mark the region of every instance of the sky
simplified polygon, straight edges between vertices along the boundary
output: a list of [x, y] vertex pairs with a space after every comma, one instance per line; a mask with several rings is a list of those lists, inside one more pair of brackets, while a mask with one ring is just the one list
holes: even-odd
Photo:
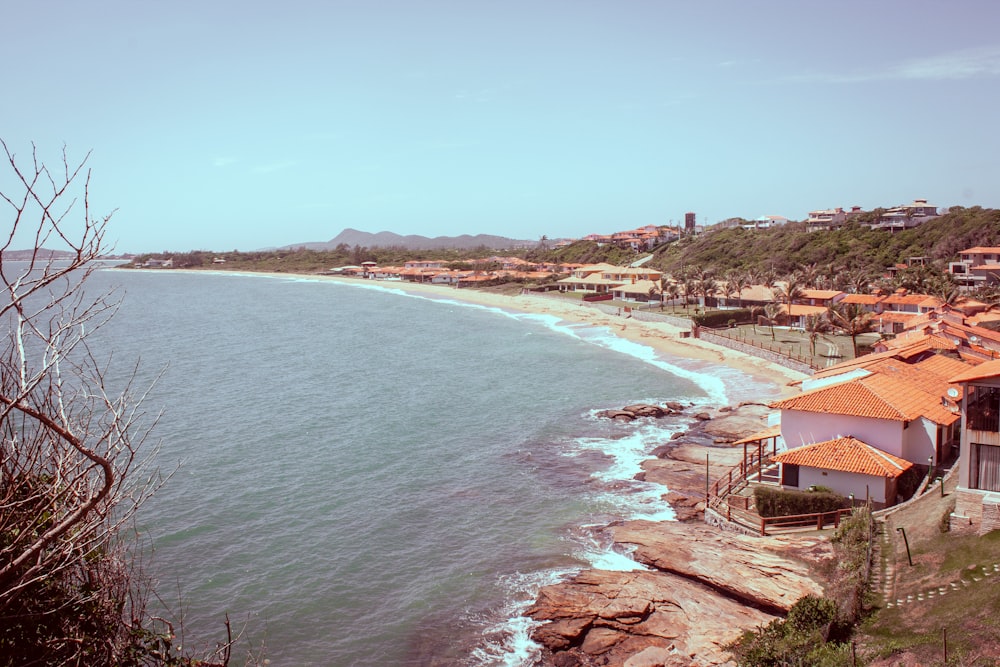
[[[922, 198], [942, 208], [958, 205], [1000, 208], [1000, 4], [994, 0], [659, 0], [286, 0], [275, 2], [216, 0], [41, 0], [3, 3], [0, 48], [0, 137], [20, 162], [36, 154], [49, 166], [60, 166], [64, 147], [72, 161], [89, 154], [91, 215], [113, 214], [107, 235], [119, 252], [256, 249], [332, 239], [344, 228], [434, 236], [484, 233], [523, 239], [579, 237], [655, 224], [677, 224], [690, 210], [700, 223], [772, 215], [802, 220], [813, 210], [840, 206], [889, 207]], [[10, 165], [0, 165], [0, 190], [11, 193]]]

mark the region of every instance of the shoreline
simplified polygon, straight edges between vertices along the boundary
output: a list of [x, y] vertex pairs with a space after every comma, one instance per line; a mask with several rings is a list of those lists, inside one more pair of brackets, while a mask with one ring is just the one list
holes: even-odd
[[[662, 650], [658, 627], [668, 619], [654, 613], [656, 628], [633, 634], [629, 626], [635, 620], [615, 621], [614, 641], [610, 628], [596, 630], [594, 637], [608, 635], [608, 647], [571, 647], [595, 625], [588, 609], [577, 609], [572, 601], [578, 598], [580, 586], [600, 604], [607, 606], [618, 588], [637, 586], [636, 600], [648, 596], [643, 617], [652, 609], [711, 606], [712, 614], [726, 619], [725, 623], [706, 632], [695, 629], [707, 625], [710, 619], [692, 616], [682, 623], [670, 649], [686, 647], [685, 652], [720, 654], [718, 638], [728, 634], [732, 627], [750, 627], [770, 620], [771, 615], [755, 612], [753, 604], [723, 601], [711, 588], [684, 589], [683, 581], [657, 565], [662, 555], [655, 529], [649, 545], [643, 545], [647, 538], [626, 532], [650, 522], [634, 519], [605, 526], [612, 543], [630, 552], [637, 547], [658, 555], [634, 558], [647, 572], [606, 570], [586, 566], [559, 583], [544, 585], [516, 618], [533, 619], [516, 633], [528, 632], [532, 641], [542, 648], [542, 664], [555, 664], [554, 654], [568, 651], [580, 657], [595, 650], [611, 659], [611, 664], [623, 664], [628, 656], [650, 649]], [[716, 376], [726, 387], [724, 404], [712, 400], [690, 408], [711, 413], [711, 421], [721, 428], [727, 421], [734, 430], [745, 430], [748, 414], [741, 421], [730, 409], [745, 405], [759, 421], [766, 403], [801, 391], [791, 384], [808, 376], [763, 359], [697, 339], [679, 337], [686, 329], [663, 323], [614, 316], [580, 302], [527, 293], [510, 295], [467, 288], [294, 273], [238, 271], [209, 269], [210, 273], [239, 276], [255, 276], [296, 281], [335, 282], [349, 287], [396, 291], [433, 300], [457, 302], [521, 314], [549, 316], [568, 323], [605, 328], [610, 335], [651, 349], [663, 360], [682, 362], [681, 369]], [[700, 427], [687, 428], [682, 437], [663, 443], [661, 451], [651, 451], [636, 479], [666, 486], [663, 498], [677, 514], [670, 540], [677, 548], [695, 548], [717, 531], [697, 519], [707, 461], [701, 462], [706, 451], [712, 451], [712, 475], [719, 475], [729, 466], [727, 445], [715, 446], [691, 437]], [[682, 591], [676, 599], [660, 600], [658, 591]], [[736, 553], [734, 546], [716, 546], [724, 553]], [[715, 434], [706, 434], [718, 444], [726, 442]], [[173, 269], [186, 273], [203, 273], [207, 270]], [[748, 377], [733, 376], [722, 369], [732, 369]], [[743, 557], [751, 563], [757, 558], [751, 554]]]
[[288, 279], [304, 279], [333, 282], [361, 288], [368, 286], [389, 290], [397, 290], [434, 299], [450, 300], [527, 314], [549, 315], [571, 323], [605, 327], [615, 336], [634, 343], [647, 346], [665, 357], [728, 367], [751, 376], [756, 382], [772, 388], [775, 394], [772, 398], [776, 400], [799, 393], [799, 389], [790, 385], [809, 376], [761, 358], [694, 338], [680, 338], [680, 333], [687, 330], [665, 323], [628, 319], [607, 314], [583, 303], [534, 294], [507, 295], [467, 288], [396, 281], [382, 281], [303, 273], [236, 271], [221, 269], [170, 269], [171, 272], [196, 273], [210, 272], [224, 274], [260, 276]]

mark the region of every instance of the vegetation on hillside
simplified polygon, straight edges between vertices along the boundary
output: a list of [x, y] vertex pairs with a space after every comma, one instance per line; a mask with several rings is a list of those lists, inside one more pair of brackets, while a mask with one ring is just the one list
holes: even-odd
[[[908, 230], [895, 233], [870, 229], [855, 221], [837, 230], [808, 232], [804, 222], [757, 230], [721, 226], [656, 248], [647, 266], [662, 270], [682, 281], [692, 278], [691, 295], [705, 292], [710, 280], [727, 293], [734, 292], [728, 287], [748, 284], [748, 279], [767, 284], [798, 272], [801, 286], [824, 286], [857, 292], [879, 281], [886, 269], [918, 257], [923, 261], [898, 272], [893, 282], [881, 286], [900, 287], [945, 296], [954, 288], [943, 274], [948, 262], [956, 260], [960, 251], [969, 247], [1000, 245], [1000, 210], [954, 207], [948, 213]], [[435, 259], [459, 266], [498, 254], [519, 257], [536, 263], [608, 263], [625, 266], [641, 256], [630, 249], [581, 240], [561, 248], [550, 248], [544, 240], [531, 249], [496, 249], [483, 247], [471, 249], [410, 250], [402, 247], [368, 247], [340, 245], [329, 251], [302, 249], [242, 252], [216, 252], [212, 251], [168, 252], [139, 256], [138, 262], [150, 257], [172, 258], [177, 268], [210, 268], [216, 258], [224, 259], [226, 269], [309, 273], [371, 261], [383, 266], [400, 265], [408, 260]]]
[[897, 263], [906, 263], [909, 257], [925, 257], [935, 268], [942, 269], [964, 249], [976, 246], [1000, 245], [1000, 210], [977, 208], [953, 208], [948, 213], [911, 229], [894, 233], [882, 230], [872, 230], [855, 222], [833, 231], [807, 232], [804, 223], [793, 223], [762, 230], [747, 230], [739, 227], [710, 231], [660, 248], [651, 264], [673, 274], [693, 266], [713, 269], [718, 273], [733, 269], [748, 272], [772, 272], [777, 275], [786, 275], [803, 267], [813, 265], [829, 276], [860, 271], [875, 276]]

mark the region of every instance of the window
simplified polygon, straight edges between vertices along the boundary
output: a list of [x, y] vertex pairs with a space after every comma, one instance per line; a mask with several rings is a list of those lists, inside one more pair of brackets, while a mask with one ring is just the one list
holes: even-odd
[[1000, 447], [991, 445], [973, 443], [971, 447], [970, 472], [970, 488], [988, 491], [1000, 491]]
[[967, 407], [966, 428], [972, 430], [994, 432], [1000, 432], [1000, 387], [972, 386], [969, 389], [969, 394]]

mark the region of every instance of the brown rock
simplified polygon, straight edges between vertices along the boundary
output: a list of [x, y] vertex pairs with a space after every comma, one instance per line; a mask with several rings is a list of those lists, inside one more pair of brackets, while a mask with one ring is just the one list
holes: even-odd
[[[697, 655], [699, 660], [687, 664], [720, 664], [726, 661], [726, 653], [722, 646], [736, 637], [743, 629], [756, 627], [772, 620], [773, 616], [741, 604], [693, 581], [662, 572], [612, 572], [587, 570], [566, 582], [543, 588], [536, 603], [527, 611], [527, 615], [538, 620], [559, 619], [536, 628], [533, 637], [556, 655], [566, 651], [582, 653], [584, 642], [590, 650], [602, 650], [601, 657], [610, 665], [621, 665], [632, 656], [651, 647], [675, 647], [680, 655]], [[575, 620], [570, 630], [569, 619]]]
[[596, 627], [589, 631], [580, 647], [583, 652], [591, 655], [595, 655], [607, 652], [612, 647], [625, 639], [626, 635], [618, 631], [608, 628]]
[[659, 418], [667, 414], [662, 407], [650, 404], [636, 404], [623, 407], [623, 410], [634, 413], [638, 417], [646, 417]]
[[[636, 545], [634, 556], [636, 560], [664, 571], [695, 579], [719, 591], [765, 609], [784, 613], [800, 598], [806, 595], [823, 595], [822, 586], [806, 565], [781, 553], [788, 539], [750, 537], [717, 529], [706, 525], [665, 522], [631, 521], [612, 529], [616, 542]], [[823, 540], [799, 536], [795, 540]]]

